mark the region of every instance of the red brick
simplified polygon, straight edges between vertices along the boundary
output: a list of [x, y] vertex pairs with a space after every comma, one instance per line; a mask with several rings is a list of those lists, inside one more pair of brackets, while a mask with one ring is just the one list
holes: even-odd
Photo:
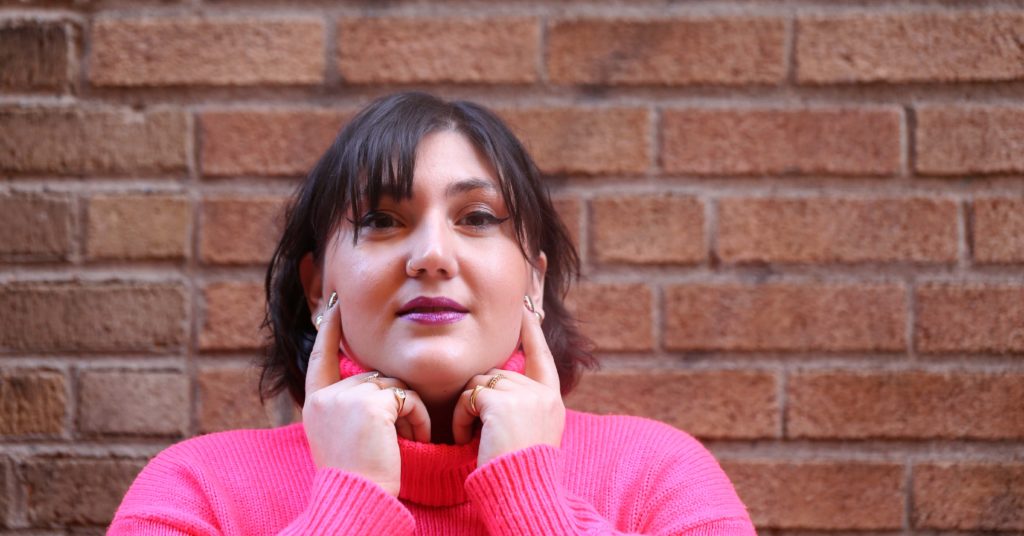
[[600, 351], [635, 351], [652, 350], [654, 343], [652, 336], [652, 313], [653, 293], [647, 285], [639, 284], [606, 284], [584, 283], [575, 287], [569, 295], [568, 306], [580, 322], [580, 326], [585, 335], [591, 338]]
[[10, 518], [11, 516], [9, 504], [14, 501], [9, 497], [10, 493], [9, 490], [13, 485], [13, 478], [10, 473], [8, 458], [0, 457], [0, 527], [5, 527], [11, 524]]
[[593, 228], [593, 251], [597, 260], [608, 263], [653, 264], [689, 264], [698, 263], [706, 259], [707, 246], [705, 241], [704, 206], [697, 198], [667, 194], [644, 196], [631, 196], [621, 195], [595, 198], [591, 203]]
[[916, 371], [892, 372], [815, 371], [794, 374], [788, 381], [787, 412], [787, 435], [797, 438], [831, 438], [850, 439], [883, 438], [1007, 439], [1024, 438], [1024, 414], [1020, 410], [1024, 405], [1024, 375], [1005, 372], [997, 374], [959, 372], [933, 373]]
[[708, 371], [637, 370], [633, 371], [608, 371], [584, 375], [579, 385], [567, 399], [568, 407], [593, 413], [639, 415], [662, 421], [702, 438], [755, 439], [777, 437], [779, 429], [779, 408], [775, 374], [765, 372], [724, 370]]
[[890, 284], [766, 283], [757, 285], [737, 284], [692, 284], [671, 286], [666, 289], [665, 342], [667, 348], [674, 350], [776, 351], [900, 351], [905, 349], [906, 299], [902, 286]]
[[286, 199], [282, 197], [219, 197], [204, 200], [202, 204], [202, 220], [199, 237], [200, 241], [199, 252], [203, 262], [211, 264], [265, 264], [269, 261], [281, 235]]
[[896, 464], [847, 461], [821, 462], [744, 461], [723, 461], [723, 467], [731, 479], [758, 529], [871, 530], [902, 529], [905, 498], [903, 479], [904, 467]]
[[945, 82], [1018, 80], [1024, 78], [1024, 65], [1021, 61], [1019, 35], [1024, 33], [1024, 12], [957, 12], [920, 13], [860, 13], [847, 15], [802, 17], [798, 19], [796, 53], [797, 78], [800, 82], [813, 83], [885, 82]]
[[254, 369], [235, 367], [213, 367], [200, 370], [198, 379], [199, 385], [199, 426], [201, 434], [231, 429], [248, 428], [264, 428], [270, 425], [267, 413], [259, 400], [258, 385], [259, 372]]
[[855, 175], [890, 175], [900, 171], [900, 128], [901, 110], [889, 107], [864, 108], [770, 109], [690, 109], [665, 111], [662, 123], [662, 164], [667, 172], [716, 175], [811, 174]]
[[185, 116], [178, 110], [132, 111], [121, 109], [22, 108], [0, 110], [0, 132], [18, 132], [17, 136], [0, 136], [0, 172], [72, 175], [99, 174], [178, 174], [186, 172], [186, 144], [188, 129]]
[[917, 290], [917, 320], [915, 330], [915, 345], [919, 351], [929, 353], [958, 352], [976, 352], [1015, 353], [1024, 352], [1024, 286], [1016, 285], [935, 283], [924, 285]]
[[559, 217], [565, 225], [573, 241], [579, 251], [581, 234], [582, 218], [582, 201], [577, 198], [556, 198], [551, 201]]
[[497, 18], [483, 19], [449, 18], [444, 19], [393, 17], [343, 19], [339, 21], [337, 46], [339, 51], [338, 68], [345, 82], [360, 84], [373, 83], [440, 83], [444, 82], [485, 84], [502, 83], [529, 83], [538, 80], [537, 67], [540, 54], [540, 28], [537, 20], [530, 18]]
[[921, 106], [916, 112], [916, 126], [915, 135], [917, 172], [929, 175], [954, 175], [978, 173], [1015, 173], [1024, 172], [1024, 108], [1018, 107], [975, 106], [961, 107], [946, 105]]
[[161, 352], [180, 350], [187, 341], [186, 314], [187, 300], [182, 285], [171, 283], [125, 282], [19, 282], [4, 285], [0, 290], [0, 324], [7, 328], [0, 331], [0, 349], [7, 352], [108, 352], [112, 351]]
[[649, 131], [650, 116], [646, 110], [638, 108], [535, 108], [531, 109], [502, 110], [501, 115], [511, 126], [544, 173], [593, 175], [608, 174], [639, 174], [647, 171], [650, 162], [651, 146]]
[[263, 18], [212, 18], [174, 17], [176, 18], [100, 19], [93, 24], [89, 79], [97, 86], [142, 86], [197, 85], [232, 86], [257, 85], [304, 85], [321, 83], [324, 78], [325, 59], [324, 54], [325, 32], [323, 23], [319, 18], [301, 17]]
[[1024, 197], [1018, 198], [998, 198], [976, 199], [973, 204], [973, 253], [975, 261], [983, 263], [1024, 263]]
[[261, 348], [266, 339], [259, 329], [265, 314], [265, 293], [261, 283], [225, 282], [209, 284], [204, 290], [205, 314], [202, 329], [200, 333], [199, 345], [202, 350], [232, 350], [243, 349], [247, 350]]
[[248, 175], [271, 176], [299, 176], [307, 174], [352, 116], [350, 112], [325, 109], [311, 110], [237, 110], [204, 112], [199, 118], [202, 140], [202, 171], [204, 176], [227, 176]]
[[61, 194], [16, 192], [0, 195], [0, 227], [5, 231], [0, 237], [0, 256], [7, 259], [50, 260], [65, 259], [70, 252], [72, 241], [72, 208], [69, 196]]
[[778, 198], [757, 199], [749, 198], [724, 199], [719, 204], [718, 253], [724, 262], [832, 263], [885, 262], [956, 262], [958, 253], [958, 219], [956, 203], [950, 200], [921, 198], [907, 199], [841, 199], [816, 197], [792, 199]]
[[[64, 429], [64, 421], [67, 410], [65, 377], [58, 372], [21, 369], [0, 370], [0, 437], [34, 435], [58, 436]], [[0, 497], [4, 488], [0, 487]]]
[[185, 374], [177, 372], [133, 371], [88, 371], [82, 374], [79, 384], [78, 426], [80, 431], [89, 434], [114, 434], [183, 436], [187, 433], [189, 422], [189, 380]]
[[31, 492], [27, 494], [27, 516], [33, 526], [49, 527], [67, 525], [108, 525], [123, 496], [145, 462], [140, 460], [75, 458], [70, 459], [36, 458], [23, 463], [21, 469], [25, 484]]
[[556, 22], [548, 30], [547, 68], [552, 82], [564, 84], [664, 85], [719, 84], [730, 85], [758, 83], [767, 84], [780, 82], [785, 75], [786, 68], [784, 59], [785, 23], [780, 19], [752, 18], [713, 18], [709, 19], [657, 20], [573, 20]]
[[5, 66], [0, 73], [0, 90], [7, 91], [62, 90], [70, 81], [69, 58], [71, 54], [72, 39], [69, 35], [70, 26], [67, 22], [55, 20], [44, 21], [36, 20], [9, 19], [0, 22], [0, 65]]
[[190, 249], [191, 219], [189, 201], [182, 195], [146, 195], [118, 194], [92, 196], [89, 201], [87, 241], [87, 253], [90, 258], [161, 259], [179, 259], [188, 257]]
[[940, 463], [916, 466], [913, 470], [913, 494], [912, 521], [914, 528], [977, 531], [1024, 531], [1024, 463]]

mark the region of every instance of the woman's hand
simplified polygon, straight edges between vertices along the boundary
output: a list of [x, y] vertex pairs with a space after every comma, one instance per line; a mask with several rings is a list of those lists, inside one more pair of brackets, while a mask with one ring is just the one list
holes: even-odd
[[[478, 375], [471, 379], [457, 402], [453, 417], [453, 432], [456, 443], [465, 444], [471, 440], [475, 421], [478, 415], [483, 424], [478, 459], [478, 467], [503, 454], [540, 444], [560, 447], [565, 421], [565, 409], [560, 392], [560, 383], [554, 359], [546, 343], [538, 316], [524, 306], [522, 321], [522, 340], [526, 361], [524, 374], [493, 368], [485, 375]], [[491, 381], [497, 373], [503, 376], [496, 382]], [[473, 391], [479, 389], [472, 405]]]
[[[338, 349], [342, 336], [339, 308], [336, 304], [325, 313], [310, 356], [305, 385], [305, 403], [302, 411], [303, 421], [313, 460], [317, 468], [332, 467], [362, 476], [378, 484], [394, 497], [399, 494], [401, 460], [397, 437], [399, 428], [403, 436], [422, 442], [430, 441], [430, 423], [427, 411], [420, 397], [399, 380], [375, 376], [376, 373], [366, 373], [340, 380]], [[405, 400], [402, 404], [394, 388], [404, 390]]]

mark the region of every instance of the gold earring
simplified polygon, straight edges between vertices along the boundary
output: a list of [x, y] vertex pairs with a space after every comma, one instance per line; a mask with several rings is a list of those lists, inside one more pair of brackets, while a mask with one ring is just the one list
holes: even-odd
[[529, 295], [525, 295], [524, 298], [524, 302], [526, 306], [530, 312], [535, 313], [536, 309], [533, 301]]
[[330, 296], [328, 301], [327, 308], [329, 309], [334, 306], [337, 302], [338, 301], [337, 294], [336, 292], [332, 292]]

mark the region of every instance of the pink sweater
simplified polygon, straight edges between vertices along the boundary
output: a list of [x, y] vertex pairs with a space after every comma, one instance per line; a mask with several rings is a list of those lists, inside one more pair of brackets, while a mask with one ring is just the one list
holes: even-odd
[[656, 421], [626, 416], [599, 416], [569, 410], [561, 448], [536, 446], [504, 455], [476, 468], [478, 440], [463, 446], [426, 444], [400, 439], [402, 484], [397, 500], [368, 479], [331, 468], [315, 470], [302, 424], [267, 430], [241, 430], [196, 437], [173, 446], [156, 456], [137, 477], [119, 508], [108, 534], [246, 534], [503, 534], [512, 535], [603, 534], [623, 532], [650, 534], [755, 534], [752, 524], [730, 481], [710, 453], [689, 435]]

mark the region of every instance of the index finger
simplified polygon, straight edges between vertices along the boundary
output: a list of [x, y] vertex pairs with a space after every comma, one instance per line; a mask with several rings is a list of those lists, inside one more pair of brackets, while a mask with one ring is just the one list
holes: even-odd
[[316, 391], [340, 381], [340, 372], [338, 362], [338, 347], [341, 335], [341, 331], [339, 307], [336, 305], [328, 309], [320, 326], [309, 360], [305, 382], [305, 392], [307, 396]]
[[531, 311], [524, 305], [523, 310], [521, 336], [525, 357], [525, 375], [530, 378], [557, 391], [560, 391], [560, 381], [554, 359], [546, 342], [538, 315]]

